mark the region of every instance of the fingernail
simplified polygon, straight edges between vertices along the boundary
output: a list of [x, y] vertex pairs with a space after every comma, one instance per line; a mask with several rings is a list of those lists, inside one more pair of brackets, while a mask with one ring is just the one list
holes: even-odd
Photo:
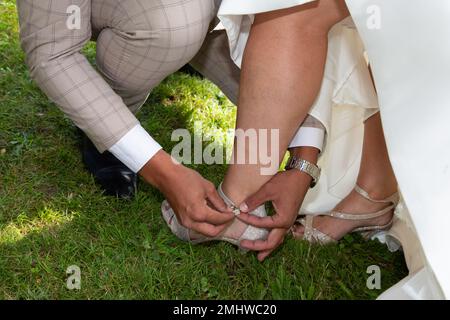
[[248, 212], [248, 206], [245, 202], [241, 204], [239, 208], [240, 210], [240, 211], [244, 212]]

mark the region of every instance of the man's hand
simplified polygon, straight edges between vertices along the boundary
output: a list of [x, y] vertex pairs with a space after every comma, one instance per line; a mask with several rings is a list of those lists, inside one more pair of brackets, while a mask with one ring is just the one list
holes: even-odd
[[214, 185], [195, 171], [188, 168], [180, 164], [175, 164], [172, 159], [168, 154], [161, 150], [144, 166], [140, 173], [147, 181], [159, 189], [165, 196], [177, 216], [179, 222], [185, 227], [209, 237], [214, 237], [220, 234], [228, 225], [233, 219], [234, 215], [218, 194]]
[[[285, 236], [296, 220], [300, 207], [309, 188], [312, 180], [311, 176], [294, 169], [289, 171], [279, 172], [253, 195], [248, 198], [240, 207], [242, 213], [237, 217], [242, 221], [256, 227], [272, 229], [267, 239], [254, 241], [244, 240], [241, 242], [241, 246], [250, 250], [259, 251], [258, 258], [261, 262], [274, 251], [277, 247], [283, 243]], [[290, 150], [294, 155], [314, 163], [318, 162], [317, 161], [319, 150], [312, 147], [303, 147]], [[275, 215], [263, 218], [248, 214], [247, 213], [252, 211], [267, 201], [271, 201], [276, 212]]]
[[[256, 227], [272, 229], [271, 230], [267, 239], [254, 241], [246, 240], [241, 241], [241, 246], [250, 250], [259, 251], [258, 256], [258, 260], [262, 261], [283, 243], [285, 236], [297, 218], [298, 212], [311, 182], [311, 177], [297, 170], [288, 170], [290, 171], [279, 172], [253, 195], [248, 198], [240, 207], [242, 213], [237, 217], [242, 221]], [[275, 215], [262, 218], [246, 213], [252, 211], [267, 201], [271, 201], [276, 212]]]

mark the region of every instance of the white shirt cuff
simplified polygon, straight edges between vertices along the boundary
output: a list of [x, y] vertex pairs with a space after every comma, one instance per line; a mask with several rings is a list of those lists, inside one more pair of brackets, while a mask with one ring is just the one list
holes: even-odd
[[306, 146], [314, 147], [322, 151], [324, 140], [325, 134], [325, 130], [320, 128], [308, 127], [300, 127], [290, 144], [288, 148], [292, 148]]
[[108, 150], [135, 173], [139, 172], [146, 163], [162, 148], [159, 143], [154, 140], [139, 123], [128, 132], [115, 144]]

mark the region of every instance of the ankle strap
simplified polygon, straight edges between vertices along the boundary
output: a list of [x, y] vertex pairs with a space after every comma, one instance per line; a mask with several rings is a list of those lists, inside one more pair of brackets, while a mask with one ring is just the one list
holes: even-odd
[[382, 200], [378, 200], [371, 198], [367, 192], [358, 185], [356, 185], [354, 189], [359, 194], [366, 199], [372, 202], [377, 203], [381, 203], [390, 204], [386, 207], [376, 212], [364, 214], [352, 214], [337, 211], [333, 210], [326, 215], [340, 219], [347, 220], [367, 220], [375, 218], [382, 216], [390, 211], [396, 207], [399, 201], [399, 196], [398, 192], [395, 193], [387, 198]]
[[391, 203], [396, 205], [398, 203], [399, 199], [399, 197], [398, 192], [397, 192], [386, 198], [381, 200], [378, 200], [371, 198], [369, 194], [363, 189], [358, 185], [356, 183], [354, 190], [363, 197], [368, 200], [375, 203]]
[[363, 214], [354, 214], [346, 213], [338, 211], [332, 211], [325, 215], [335, 218], [345, 220], [351, 220], [355, 221], [362, 220], [368, 220], [376, 218], [384, 215], [390, 211], [395, 208], [396, 204], [392, 204], [376, 212]]
[[223, 200], [228, 207], [230, 207], [235, 215], [239, 215], [240, 213], [240, 209], [235, 205], [233, 201], [226, 196], [222, 189], [222, 184], [221, 182], [217, 189], [219, 195]]

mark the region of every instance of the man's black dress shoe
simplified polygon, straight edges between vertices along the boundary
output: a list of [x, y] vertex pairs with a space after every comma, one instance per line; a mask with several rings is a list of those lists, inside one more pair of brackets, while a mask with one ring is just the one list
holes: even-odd
[[82, 144], [81, 148], [83, 161], [87, 169], [94, 177], [96, 181], [102, 188], [105, 194], [122, 198], [129, 199], [135, 195], [137, 188], [138, 178], [136, 173], [135, 173], [126, 166], [112, 154], [106, 150], [102, 155], [84, 133], [80, 132], [82, 139]]

